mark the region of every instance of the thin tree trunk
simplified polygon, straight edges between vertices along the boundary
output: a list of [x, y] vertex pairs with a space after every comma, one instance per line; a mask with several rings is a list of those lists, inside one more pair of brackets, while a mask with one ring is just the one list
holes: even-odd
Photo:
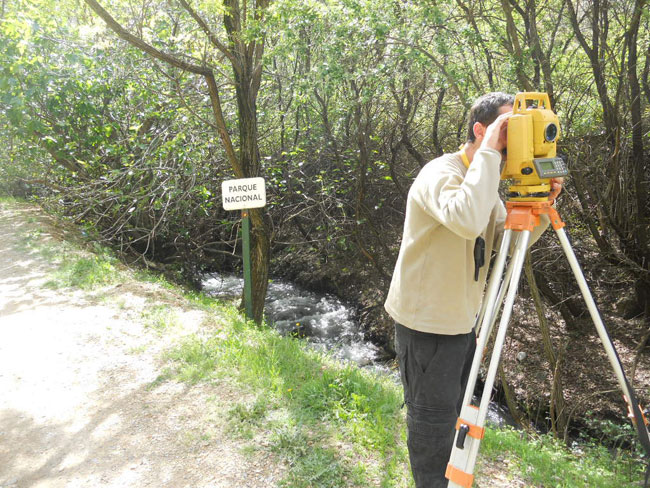
[[638, 60], [637, 49], [638, 33], [641, 15], [646, 0], [636, 0], [634, 16], [627, 34], [628, 46], [628, 80], [630, 88], [631, 101], [632, 137], [632, 156], [634, 172], [637, 214], [634, 229], [636, 248], [640, 250], [639, 263], [647, 262], [646, 267], [650, 268], [650, 250], [648, 246], [648, 228], [650, 224], [648, 204], [648, 193], [650, 189], [650, 183], [648, 179], [650, 171], [649, 162], [645, 157], [643, 137], [644, 132], [641, 102], [641, 89], [637, 73], [637, 64]]
[[439, 123], [441, 115], [444, 98], [446, 94], [446, 90], [444, 87], [440, 89], [436, 102], [436, 108], [434, 114], [433, 123], [432, 138], [436, 153], [437, 156], [441, 156], [444, 152], [442, 145], [440, 141], [439, 132]]
[[553, 347], [549, 325], [544, 313], [543, 302], [539, 291], [537, 287], [533, 270], [530, 250], [526, 255], [524, 269], [527, 280], [538, 318], [539, 325], [542, 337], [542, 341], [545, 355], [549, 363], [552, 374], [551, 391], [551, 399], [549, 407], [551, 424], [553, 432], [557, 436], [564, 432], [567, 421], [564, 396], [560, 370], [558, 366], [558, 360]]
[[508, 37], [504, 45], [514, 59], [516, 75], [520, 85], [526, 91], [533, 91], [533, 88], [523, 69], [523, 63], [524, 57], [519, 40], [517, 31], [512, 14], [512, 8], [508, 0], [501, 0], [502, 9], [506, 17], [506, 30]]
[[493, 57], [490, 50], [482, 36], [475, 17], [472, 6], [466, 4], [461, 0], [456, 0], [459, 7], [463, 10], [477, 37], [485, 55], [487, 67], [487, 74], [488, 84], [490, 91], [494, 91], [494, 80]]
[[514, 393], [506, 379], [502, 361], [500, 361], [498, 365], [498, 373], [506, 404], [513, 419], [516, 424], [524, 428], [527, 427], [524, 423], [524, 416], [518, 407]]

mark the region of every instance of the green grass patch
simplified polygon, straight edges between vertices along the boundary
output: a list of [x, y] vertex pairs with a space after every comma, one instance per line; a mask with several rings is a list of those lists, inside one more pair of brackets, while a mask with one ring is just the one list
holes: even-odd
[[142, 317], [145, 327], [153, 329], [159, 332], [169, 329], [178, 325], [178, 314], [170, 307], [166, 305], [156, 305], [149, 307], [142, 311]]
[[562, 488], [578, 487], [591, 488], [595, 487], [604, 488], [638, 487], [643, 475], [643, 466], [638, 459], [628, 454], [619, 454], [615, 459], [605, 447], [593, 445], [582, 445], [579, 450], [571, 451], [551, 435], [528, 434], [510, 429], [487, 429], [485, 438], [481, 444], [481, 456], [485, 458], [480, 462], [484, 465], [490, 462], [502, 464], [507, 460], [519, 477], [528, 481], [531, 486]]
[[365, 475], [365, 469], [357, 467], [349, 459], [342, 457], [336, 449], [330, 446], [317, 434], [310, 433], [305, 425], [296, 425], [290, 421], [282, 423], [276, 423], [269, 437], [270, 442], [269, 449], [283, 457], [291, 468], [280, 486], [290, 488], [306, 488], [318, 486], [336, 487], [355, 486], [367, 486], [367, 479]]
[[132, 347], [128, 350], [128, 353], [134, 355], [139, 355], [145, 353], [147, 349], [147, 346], [143, 344], [143, 345]]
[[24, 250], [37, 255], [49, 262], [56, 263], [61, 263], [64, 256], [68, 255], [71, 249], [67, 243], [51, 241], [46, 241], [46, 233], [40, 228], [35, 228], [32, 224], [29, 229], [23, 231], [18, 234], [18, 242]]
[[[158, 285], [165, 289], [179, 291], [179, 286], [173, 283], [168, 280], [161, 274], [151, 270], [147, 269], [136, 269], [133, 275], [135, 279], [141, 282], [153, 283]], [[185, 293], [184, 291], [181, 292]]]
[[[209, 337], [190, 337], [168, 355], [178, 379], [193, 382], [217, 378], [230, 381], [244, 392], [253, 392], [257, 403], [236, 405], [228, 418], [251, 439], [257, 430], [272, 438], [271, 445], [283, 455], [291, 467], [285, 486], [364, 486], [363, 482], [353, 481], [360, 478], [359, 472], [374, 471], [373, 476], [382, 480], [382, 486], [405, 486], [406, 452], [404, 444], [396, 442], [403, 425], [401, 392], [392, 379], [375, 375], [349, 364], [343, 364], [306, 346], [304, 341], [280, 335], [268, 327], [257, 327], [244, 321], [234, 308], [223, 308], [214, 320], [228, 325]], [[287, 415], [281, 421], [268, 419], [281, 404]], [[301, 426], [299, 433], [281, 432], [282, 425]], [[359, 456], [370, 461], [367, 466], [359, 468], [357, 461]], [[308, 446], [311, 442], [312, 447], [304, 454], [296, 445]], [[342, 442], [346, 445], [342, 450], [331, 447]]]
[[259, 428], [264, 421], [268, 411], [269, 406], [268, 402], [259, 397], [255, 402], [251, 403], [247, 402], [242, 402], [238, 403], [228, 411], [228, 418], [230, 431], [234, 433], [239, 437], [247, 439], [252, 439]]
[[16, 207], [20, 205], [25, 205], [27, 202], [23, 199], [18, 198], [0, 194], [0, 208], [12, 208]]
[[235, 378], [241, 385], [263, 392], [294, 406], [296, 414], [307, 419], [329, 418], [346, 427], [346, 434], [366, 447], [386, 447], [394, 442], [394, 431], [388, 428], [395, 425], [402, 401], [398, 388], [390, 379], [375, 376], [352, 365], [338, 363], [327, 356], [305, 347], [304, 343], [296, 339], [281, 336], [269, 328], [248, 327], [238, 317], [233, 328], [207, 339], [192, 337], [185, 341], [170, 357], [176, 362], [178, 375], [195, 381], [215, 375]]
[[345, 487], [350, 485], [354, 472], [347, 466], [343, 462], [339, 457], [337, 452], [330, 448], [324, 448], [319, 446], [310, 449], [302, 455], [291, 460], [291, 469], [288, 475], [280, 484], [281, 487], [291, 488], [334, 487]]
[[116, 259], [107, 255], [90, 255], [81, 257], [77, 256], [66, 256], [52, 279], [46, 283], [46, 286], [56, 289], [69, 287], [90, 290], [122, 281], [122, 277], [120, 272], [116, 266]]

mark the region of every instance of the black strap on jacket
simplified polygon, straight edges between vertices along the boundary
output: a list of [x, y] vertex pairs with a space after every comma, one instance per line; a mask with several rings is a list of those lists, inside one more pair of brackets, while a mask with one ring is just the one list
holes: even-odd
[[474, 266], [475, 264], [474, 273], [474, 280], [478, 282], [480, 268], [485, 265], [485, 240], [480, 236], [476, 238], [475, 242], [473, 256], [474, 254]]

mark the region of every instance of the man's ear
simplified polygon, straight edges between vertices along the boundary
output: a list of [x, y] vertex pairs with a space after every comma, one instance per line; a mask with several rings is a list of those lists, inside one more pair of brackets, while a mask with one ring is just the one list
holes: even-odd
[[484, 125], [479, 122], [475, 122], [473, 126], [473, 131], [476, 138], [476, 139], [481, 140], [485, 134], [486, 128]]

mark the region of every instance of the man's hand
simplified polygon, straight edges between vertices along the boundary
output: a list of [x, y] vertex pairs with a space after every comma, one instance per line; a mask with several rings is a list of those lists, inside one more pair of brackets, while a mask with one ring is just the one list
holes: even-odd
[[513, 115], [511, 111], [500, 115], [486, 128], [484, 137], [481, 142], [481, 148], [489, 148], [497, 150], [498, 152], [502, 152], [506, 148], [507, 142], [507, 120]]
[[481, 148], [486, 148], [495, 149], [500, 152], [503, 152], [508, 142], [508, 119], [512, 116], [512, 112], [507, 112], [498, 116], [495, 121], [488, 125], [481, 143]]
[[550, 200], [556, 200], [556, 199], [562, 190], [564, 179], [565, 178], [559, 177], [557, 178], [553, 178], [550, 180], [551, 190], [549, 197]]

